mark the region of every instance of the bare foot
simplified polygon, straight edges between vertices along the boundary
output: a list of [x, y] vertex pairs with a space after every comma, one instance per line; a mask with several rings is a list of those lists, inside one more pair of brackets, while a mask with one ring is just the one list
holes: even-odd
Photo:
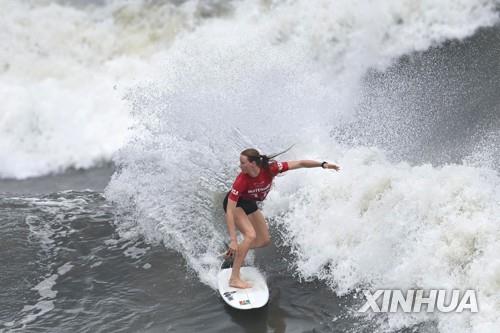
[[230, 279], [229, 282], [229, 286], [231, 287], [243, 289], [251, 288], [252, 286], [253, 285], [249, 283], [240, 279]]

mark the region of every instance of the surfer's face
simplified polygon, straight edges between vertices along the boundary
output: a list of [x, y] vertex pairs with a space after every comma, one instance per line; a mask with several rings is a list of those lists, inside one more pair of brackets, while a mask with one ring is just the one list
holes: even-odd
[[252, 173], [253, 170], [254, 172], [256, 168], [258, 168], [255, 162], [250, 162], [247, 157], [248, 156], [242, 155], [240, 155], [240, 167], [242, 172], [246, 174]]

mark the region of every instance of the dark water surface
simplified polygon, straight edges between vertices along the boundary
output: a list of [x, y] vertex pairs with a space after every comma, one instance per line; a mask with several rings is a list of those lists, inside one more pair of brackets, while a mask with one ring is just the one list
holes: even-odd
[[[205, 285], [187, 268], [181, 256], [159, 244], [147, 244], [141, 239], [121, 239], [114, 229], [114, 209], [104, 198], [101, 191], [88, 190], [55, 192], [48, 194], [34, 194], [54, 180], [60, 186], [76, 186], [74, 181], [80, 182], [79, 178], [109, 174], [110, 169], [98, 169], [78, 176], [70, 175], [54, 176], [32, 181], [18, 183], [23, 194], [1, 194], [0, 199], [0, 244], [1, 290], [0, 331], [9, 332], [27, 331], [32, 332], [163, 332], [167, 331], [178, 332], [283, 332], [369, 331], [367, 325], [357, 321], [349, 312], [350, 297], [339, 298], [324, 284], [317, 282], [301, 282], [292, 274], [287, 265], [286, 250], [271, 246], [256, 253], [256, 264], [265, 272], [271, 292], [270, 303], [262, 309], [249, 311], [233, 310], [223, 303], [216, 291]], [[85, 187], [96, 186], [94, 177], [94, 183], [86, 183]]]

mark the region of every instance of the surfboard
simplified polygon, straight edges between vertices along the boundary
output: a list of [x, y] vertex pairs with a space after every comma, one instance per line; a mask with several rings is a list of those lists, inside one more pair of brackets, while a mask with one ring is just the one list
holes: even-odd
[[217, 276], [219, 293], [224, 301], [230, 306], [237, 309], [246, 310], [258, 308], [262, 307], [267, 304], [269, 297], [269, 292], [265, 278], [261, 272], [257, 268], [248, 266], [246, 267], [241, 267], [240, 272], [242, 279], [252, 284], [252, 288], [243, 289], [235, 288], [229, 286], [229, 279], [233, 268], [221, 268]]

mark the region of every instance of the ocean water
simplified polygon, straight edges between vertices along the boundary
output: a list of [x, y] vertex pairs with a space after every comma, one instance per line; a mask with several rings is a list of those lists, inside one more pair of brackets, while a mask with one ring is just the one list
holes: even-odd
[[[498, 0], [389, 1], [158, 1], [0, 1], [2, 51], [0, 55], [0, 168], [1, 332], [190, 332], [194, 331], [297, 332], [497, 332], [500, 328], [500, 168], [500, 33]], [[317, 169], [292, 171], [278, 178], [262, 209], [269, 222], [273, 246], [253, 252], [247, 261], [265, 272], [271, 292], [270, 304], [257, 312], [233, 312], [216, 296], [215, 279], [227, 234], [220, 203], [238, 171], [238, 154], [248, 146], [272, 153], [294, 145], [281, 159], [311, 159], [332, 161], [342, 166], [339, 173]], [[362, 289], [476, 289], [480, 312], [359, 314]]]

